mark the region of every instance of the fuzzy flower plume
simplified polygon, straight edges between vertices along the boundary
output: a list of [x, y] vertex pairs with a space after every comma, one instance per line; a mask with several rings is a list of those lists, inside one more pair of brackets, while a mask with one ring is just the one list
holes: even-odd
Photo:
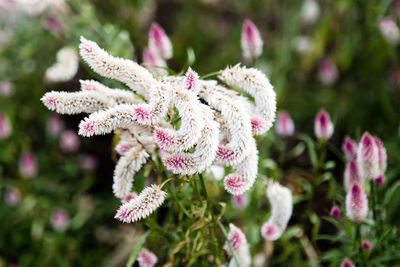
[[56, 63], [52, 66], [46, 70], [45, 79], [50, 82], [60, 82], [67, 81], [73, 78], [77, 72], [79, 64], [78, 54], [74, 49], [69, 47], [65, 47], [58, 51], [56, 57]]
[[351, 187], [355, 184], [361, 184], [361, 186], [364, 182], [363, 178], [360, 173], [357, 160], [353, 160], [349, 162], [348, 162], [345, 169], [344, 176], [344, 184], [346, 191], [349, 191]]
[[188, 70], [185, 75], [185, 87], [187, 90], [197, 92], [198, 86], [199, 75], [189, 67]]
[[293, 121], [290, 116], [288, 112], [284, 111], [280, 111], [277, 117], [276, 126], [276, 131], [278, 135], [283, 136], [290, 136], [294, 134], [294, 131], [295, 129]]
[[355, 159], [357, 152], [357, 145], [355, 141], [351, 138], [347, 136], [346, 136], [342, 146], [342, 151], [343, 151], [345, 155], [347, 160], [350, 161], [354, 159]]
[[377, 178], [380, 174], [379, 157], [379, 153], [377, 145], [376, 147], [376, 142], [374, 138], [368, 133], [364, 133], [361, 139], [358, 149], [357, 154], [357, 158], [359, 166], [361, 176], [363, 177], [364, 181], [368, 181]]
[[359, 184], [354, 184], [351, 188], [347, 194], [346, 199], [346, 213], [350, 220], [357, 223], [360, 223], [365, 220], [366, 217], [368, 212], [368, 202], [367, 197], [362, 188]]
[[351, 260], [347, 258], [345, 258], [341, 264], [340, 267], [355, 267], [355, 266]]
[[220, 78], [224, 80], [228, 85], [241, 87], [244, 91], [252, 96], [255, 100], [255, 115], [262, 119], [262, 130], [258, 132], [262, 134], [271, 128], [275, 119], [276, 105], [276, 95], [268, 78], [260, 70], [253, 68], [248, 68], [241, 66], [239, 64], [232, 67], [229, 67], [222, 71]]
[[267, 189], [267, 196], [270, 202], [271, 206], [271, 215], [268, 221], [264, 223], [261, 229], [261, 233], [264, 238], [268, 240], [276, 240], [282, 235], [286, 228], [292, 214], [293, 203], [292, 199], [292, 195], [290, 191], [287, 187], [282, 186], [278, 183], [271, 181]]
[[332, 123], [330, 118], [329, 113], [324, 110], [321, 110], [317, 115], [315, 119], [315, 124], [314, 128], [316, 137], [320, 139], [328, 139], [333, 135], [334, 127], [333, 123]]
[[139, 195], [139, 196], [124, 204], [119, 208], [115, 217], [116, 218], [123, 222], [128, 223], [134, 222], [143, 219], [147, 217], [155, 211], [165, 200], [166, 194], [158, 185], [151, 185], [151, 186], [144, 188], [142, 192]]
[[239, 228], [232, 224], [229, 224], [230, 230], [228, 234], [228, 239], [225, 245], [224, 244], [224, 248], [228, 253], [228, 254], [232, 256], [228, 266], [231, 267], [236, 267], [237, 265], [235, 259], [232, 255], [231, 246], [238, 262], [239, 266], [244, 267], [249, 267], [251, 263], [249, 248], [245, 234]]
[[172, 45], [169, 38], [168, 37], [165, 33], [163, 29], [156, 23], [153, 23], [149, 31], [149, 40], [148, 45], [150, 50], [156, 55], [161, 58], [165, 60], [170, 59], [172, 56], [173, 51], [172, 50]]
[[137, 259], [139, 266], [140, 267], [152, 267], [157, 263], [158, 259], [156, 255], [152, 252], [144, 248], [140, 251], [140, 252]]
[[263, 41], [258, 30], [256, 26], [251, 20], [247, 19], [246, 19], [243, 24], [242, 29], [241, 40], [241, 44], [243, 56], [245, 59], [249, 59], [251, 60], [256, 58], [260, 56], [262, 52], [263, 42]]

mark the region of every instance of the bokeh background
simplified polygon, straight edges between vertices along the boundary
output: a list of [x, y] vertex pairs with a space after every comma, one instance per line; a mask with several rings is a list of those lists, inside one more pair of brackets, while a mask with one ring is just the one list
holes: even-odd
[[[177, 72], [185, 70], [189, 64], [202, 76], [242, 61], [240, 42], [243, 19], [249, 18], [257, 25], [264, 41], [263, 55], [253, 64], [267, 74], [275, 88], [278, 98], [278, 110], [287, 110], [294, 120], [297, 135], [284, 140], [272, 131], [259, 140], [260, 160], [260, 176], [275, 176], [289, 184], [296, 194], [295, 214], [291, 221], [292, 232], [276, 244], [270, 265], [281, 265], [307, 266], [309, 259], [302, 242], [310, 242], [319, 255], [317, 262], [322, 265], [337, 264], [342, 243], [329, 240], [317, 240], [314, 236], [334, 234], [337, 228], [320, 218], [329, 214], [333, 198], [328, 184], [313, 190], [312, 202], [301, 202], [309, 192], [304, 186], [312, 179], [313, 169], [307, 151], [313, 138], [314, 116], [322, 107], [329, 112], [335, 125], [335, 132], [329, 143], [328, 161], [333, 162], [330, 177], [341, 184], [344, 162], [340, 149], [344, 136], [348, 135], [358, 140], [364, 131], [369, 131], [383, 140], [389, 155], [389, 165], [385, 190], [392, 190], [385, 203], [389, 218], [386, 227], [399, 228], [400, 189], [398, 181], [400, 169], [400, 90], [399, 37], [400, 1], [384, 0], [288, 1], [270, 0], [260, 1], [196, 0], [182, 1], [128, 0], [66, 1], [67, 9], [60, 12], [50, 7], [37, 14], [31, 14], [12, 8], [14, 0], [0, 0], [0, 123], [9, 122], [11, 129], [3, 128], [0, 143], [0, 267], [15, 264], [23, 266], [124, 266], [137, 238], [134, 233], [144, 231], [132, 225], [124, 225], [113, 218], [120, 201], [114, 198], [111, 190], [113, 170], [116, 161], [112, 135], [83, 138], [76, 135], [79, 121], [85, 116], [60, 116], [47, 110], [39, 99], [49, 90], [68, 91], [79, 90], [79, 80], [95, 78], [110, 86], [124, 87], [116, 82], [98, 77], [81, 60], [77, 74], [69, 82], [52, 83], [44, 79], [46, 69], [55, 62], [57, 50], [66, 46], [78, 49], [80, 35], [95, 41], [114, 55], [140, 61], [148, 39], [147, 32], [152, 22], [158, 22], [171, 39], [175, 55], [168, 62], [168, 67]], [[261, 245], [256, 222], [260, 221], [259, 210], [265, 210], [264, 219], [269, 209], [267, 201], [258, 199], [261, 194], [253, 194], [250, 206], [244, 211], [250, 243], [254, 243], [254, 253]], [[228, 202], [227, 221], [233, 220], [239, 213], [230, 207], [230, 197], [221, 191], [220, 197]], [[136, 187], [142, 188], [148, 173], [142, 172], [138, 175]], [[393, 241], [387, 250], [398, 252], [399, 244]], [[153, 242], [152, 246], [162, 245], [167, 259], [169, 244], [157, 244]], [[298, 238], [300, 228], [307, 239]]]

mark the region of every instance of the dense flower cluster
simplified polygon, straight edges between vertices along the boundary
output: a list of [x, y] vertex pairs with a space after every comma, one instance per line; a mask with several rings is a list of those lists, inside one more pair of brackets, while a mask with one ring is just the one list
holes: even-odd
[[[115, 169], [113, 189], [115, 196], [123, 200], [131, 193], [134, 176], [146, 162], [155, 149], [159, 148], [161, 159], [168, 170], [175, 174], [190, 175], [203, 172], [216, 161], [234, 167], [235, 171], [227, 175], [224, 180], [225, 189], [233, 195], [241, 195], [251, 187], [256, 179], [258, 168], [258, 153], [254, 136], [262, 134], [270, 129], [275, 119], [276, 103], [275, 92], [267, 77], [259, 70], [238, 65], [220, 71], [219, 79], [229, 86], [239, 87], [254, 98], [255, 102], [220, 84], [215, 80], [201, 80], [196, 72], [189, 68], [184, 76], [155, 76], [147, 69], [130, 60], [113, 57], [95, 43], [81, 37], [80, 54], [93, 70], [103, 76], [121, 81], [132, 90], [112, 89], [98, 82], [90, 80], [81, 81], [81, 92], [49, 92], [43, 96], [42, 101], [48, 108], [62, 114], [90, 113], [79, 125], [79, 134], [86, 137], [114, 132], [119, 135], [119, 142], [115, 149], [121, 156]], [[115, 216], [126, 222], [136, 221], [149, 215], [148, 209], [152, 211], [161, 204], [165, 196], [159, 188], [155, 203], [151, 203], [143, 210], [140, 201], [143, 191], [138, 197], [123, 205]], [[152, 24], [149, 36], [149, 52], [160, 60], [166, 60], [172, 56], [172, 46], [164, 31], [156, 24]], [[133, 209], [144, 213], [132, 214]], [[181, 122], [177, 130], [177, 118]], [[154, 70], [152, 65], [149, 70]]]

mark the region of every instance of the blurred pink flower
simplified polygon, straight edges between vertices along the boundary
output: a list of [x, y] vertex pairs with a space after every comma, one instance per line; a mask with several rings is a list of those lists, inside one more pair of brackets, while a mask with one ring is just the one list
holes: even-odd
[[60, 33], [62, 29], [62, 26], [60, 22], [56, 17], [50, 15], [45, 18], [45, 26], [51, 33], [56, 34]]
[[245, 208], [248, 204], [248, 199], [246, 195], [242, 194], [243, 195], [233, 195], [232, 198], [232, 202], [233, 206], [237, 208], [237, 209], [241, 209]]
[[91, 155], [83, 155], [81, 158], [80, 164], [82, 169], [84, 170], [91, 171], [95, 169], [97, 165], [97, 158], [95, 156]]
[[379, 167], [381, 175], [382, 175], [385, 173], [387, 166], [387, 153], [385, 147], [384, 147], [382, 142], [378, 137], [374, 137], [375, 141], [375, 144], [377, 148], [378, 154], [378, 159]]
[[36, 155], [30, 152], [28, 152], [23, 154], [22, 154], [19, 161], [19, 169], [22, 176], [26, 178], [32, 178], [36, 176], [38, 171], [38, 165]]
[[349, 162], [348, 162], [345, 169], [344, 178], [344, 184], [346, 191], [350, 190], [351, 187], [355, 184], [363, 184], [364, 182], [360, 174], [359, 167], [358, 169], [358, 164], [357, 160], [353, 160]]
[[155, 254], [148, 250], [144, 248], [143, 248], [139, 254], [137, 259], [140, 267], [152, 267], [156, 264], [158, 260]]
[[375, 139], [367, 132], [362, 135], [362, 137], [358, 148], [357, 157], [360, 173], [364, 181], [372, 180], [376, 178], [380, 175], [379, 157], [379, 153], [378, 148], [376, 145]]
[[10, 81], [6, 80], [1, 82], [0, 83], [0, 95], [7, 97], [12, 96], [14, 94], [15, 90], [14, 84]]
[[397, 45], [399, 43], [400, 39], [400, 32], [398, 27], [397, 26], [395, 21], [390, 17], [386, 17], [378, 20], [378, 27], [380, 31], [383, 36], [389, 43], [393, 45]]
[[288, 112], [284, 111], [282, 111], [278, 113], [276, 124], [276, 131], [278, 135], [285, 136], [290, 136], [294, 134], [294, 124]]
[[355, 266], [350, 259], [346, 258], [345, 258], [341, 264], [340, 267], [355, 267]]
[[11, 135], [12, 131], [12, 127], [8, 118], [4, 113], [0, 112], [0, 140], [6, 139]]
[[317, 115], [315, 121], [315, 133], [318, 139], [329, 139], [332, 135], [334, 130], [334, 126], [331, 120], [329, 115], [325, 110], [321, 110]]
[[172, 57], [172, 46], [170, 40], [163, 30], [157, 23], [153, 23], [149, 31], [149, 40], [148, 44], [149, 48], [154, 54], [163, 59], [166, 60]]
[[339, 74], [336, 65], [330, 58], [327, 57], [323, 59], [322, 60], [319, 66], [319, 77], [321, 81], [324, 85], [330, 85], [334, 83], [337, 79]]
[[368, 202], [367, 197], [362, 188], [359, 184], [354, 184], [351, 188], [346, 197], [346, 213], [350, 220], [357, 223], [360, 223], [365, 220], [366, 217], [368, 212]]
[[60, 142], [60, 146], [63, 151], [68, 152], [74, 152], [79, 148], [80, 142], [78, 135], [74, 132], [69, 130], [62, 132]]
[[13, 206], [19, 203], [20, 202], [22, 197], [20, 192], [19, 189], [15, 188], [10, 188], [12, 189], [8, 189], [5, 193], [5, 199], [4, 199], [6, 204], [10, 206]]
[[69, 223], [69, 216], [67, 212], [63, 209], [62, 208], [58, 208], [51, 214], [51, 218], [50, 218], [53, 228], [58, 231], [63, 231], [68, 227]]
[[262, 52], [263, 42], [263, 41], [258, 30], [256, 26], [251, 20], [247, 19], [246, 19], [243, 24], [242, 28], [241, 41], [242, 53], [244, 58], [248, 60], [252, 60], [260, 56]]
[[247, 245], [247, 242], [246, 237], [243, 232], [239, 228], [232, 224], [230, 224], [230, 230], [228, 234], [228, 240], [234, 250], [237, 250], [242, 247]]
[[346, 136], [342, 146], [342, 151], [343, 151], [345, 155], [347, 160], [349, 161], [355, 158], [357, 153], [357, 145], [355, 141], [351, 138], [347, 136]]
[[60, 133], [64, 128], [64, 124], [60, 117], [61, 116], [59, 116], [55, 114], [51, 114], [47, 121], [47, 128], [49, 132], [52, 136], [58, 136]]
[[341, 215], [341, 210], [339, 206], [333, 206], [330, 212], [330, 216], [334, 218], [339, 218]]
[[163, 68], [167, 66], [165, 60], [160, 57], [152, 51], [149, 49], [145, 49], [143, 52], [142, 58], [143, 62], [147, 69], [154, 72], [159, 75], [167, 75], [167, 71]]
[[385, 176], [383, 175], [379, 175], [378, 177], [374, 179], [374, 183], [377, 185], [381, 185], [384, 184], [385, 180]]
[[371, 242], [367, 240], [363, 240], [362, 243], [362, 249], [366, 250], [370, 250], [371, 248]]

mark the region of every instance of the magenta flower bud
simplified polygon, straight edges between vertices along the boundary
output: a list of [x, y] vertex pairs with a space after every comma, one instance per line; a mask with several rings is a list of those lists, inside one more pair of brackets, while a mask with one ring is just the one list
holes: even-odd
[[19, 162], [19, 170], [22, 176], [26, 178], [32, 178], [36, 176], [38, 171], [38, 165], [36, 157], [33, 153], [28, 152], [21, 155]]
[[328, 139], [332, 136], [334, 129], [333, 123], [331, 122], [329, 114], [325, 110], [321, 110], [317, 115], [315, 121], [315, 133], [318, 139]]
[[371, 248], [371, 242], [367, 240], [363, 240], [362, 245], [361, 244], [362, 249], [366, 250], [370, 250]]
[[52, 33], [56, 35], [56, 34], [60, 33], [62, 29], [62, 25], [61, 24], [57, 18], [53, 16], [47, 16], [45, 19], [45, 27]]
[[344, 175], [344, 185], [347, 192], [354, 184], [363, 184], [364, 181], [363, 180], [361, 176], [359, 171], [358, 164], [357, 160], [353, 160], [347, 163]]
[[81, 168], [84, 170], [91, 171], [95, 169], [98, 163], [96, 157], [92, 155], [86, 155], [82, 156], [80, 163]]
[[362, 188], [359, 184], [356, 184], [351, 187], [351, 190], [347, 193], [346, 200], [346, 213], [350, 220], [357, 223], [360, 223], [365, 220], [368, 210], [368, 202], [367, 197]]
[[342, 146], [342, 150], [344, 153], [348, 161], [352, 160], [356, 157], [357, 151], [357, 145], [355, 141], [351, 138], [346, 136]]
[[294, 134], [294, 130], [295, 130], [294, 124], [288, 112], [284, 111], [280, 111], [277, 117], [276, 128], [276, 133], [281, 136], [290, 136]]
[[379, 153], [378, 148], [376, 145], [375, 139], [368, 133], [364, 133], [361, 139], [358, 149], [357, 156], [358, 164], [360, 171], [360, 173], [364, 181], [372, 180], [377, 177], [381, 174], [379, 166]]
[[341, 264], [340, 267], [355, 267], [355, 266], [350, 259], [346, 258], [345, 258]]
[[321, 81], [324, 85], [330, 85], [334, 83], [338, 78], [338, 70], [335, 63], [329, 58], [324, 58], [321, 62], [319, 66], [319, 77]]
[[74, 152], [79, 148], [80, 142], [78, 135], [74, 132], [69, 130], [65, 131], [61, 134], [60, 142], [60, 145], [61, 149], [65, 152]]
[[232, 202], [233, 206], [237, 208], [238, 209], [244, 209], [248, 204], [248, 199], [246, 195], [242, 194], [243, 195], [233, 195], [232, 198]]
[[399, 43], [400, 39], [400, 32], [398, 27], [397, 26], [395, 21], [390, 17], [385, 17], [387, 18], [381, 18], [378, 22], [378, 27], [382, 35], [386, 40], [388, 42], [393, 45], [397, 45]]
[[334, 218], [339, 218], [341, 215], [341, 210], [339, 206], [333, 206], [330, 212], [330, 216]]
[[143, 52], [143, 57], [142, 55], [143, 62], [147, 69], [154, 72], [160, 76], [168, 74], [167, 73], [167, 71], [163, 68], [166, 67], [166, 63], [164, 59], [161, 58], [151, 50], [146, 48]]
[[0, 95], [7, 97], [9, 97], [13, 95], [15, 91], [15, 89], [13, 83], [10, 81], [7, 80], [5, 81], [0, 82]]
[[5, 198], [4, 200], [7, 205], [12, 206], [13, 206], [19, 203], [20, 202], [22, 197], [20, 191], [16, 188], [11, 188], [13, 189], [8, 189], [5, 193]]
[[150, 50], [156, 55], [161, 58], [165, 60], [170, 59], [172, 56], [172, 46], [170, 40], [163, 30], [157, 23], [153, 23], [151, 26], [149, 33], [149, 41], [148, 45]]
[[378, 152], [378, 162], [380, 171], [382, 175], [385, 173], [387, 166], [387, 153], [385, 148], [383, 145], [382, 141], [377, 137], [375, 137], [375, 144], [377, 148]]
[[237, 250], [246, 245], [247, 245], [247, 242], [246, 237], [242, 231], [239, 228], [232, 224], [230, 224], [230, 230], [228, 234], [228, 239], [231, 245], [234, 250]]
[[140, 267], [152, 267], [156, 264], [158, 260], [155, 254], [148, 250], [144, 248], [143, 248], [139, 254], [137, 259]]
[[62, 130], [63, 132], [64, 126], [64, 124], [60, 117], [60, 116], [53, 114], [48, 118], [47, 123], [47, 128], [50, 134], [55, 137], [59, 135]]
[[12, 131], [12, 127], [8, 118], [4, 113], [0, 112], [0, 140], [6, 139], [11, 135]]
[[379, 175], [378, 177], [374, 179], [374, 183], [377, 185], [381, 185], [384, 184], [385, 180], [385, 176], [383, 175]]
[[51, 214], [51, 223], [54, 229], [58, 231], [63, 231], [68, 227], [69, 223], [69, 216], [67, 212], [63, 209], [60, 208], [56, 210]]
[[262, 52], [263, 42], [263, 41], [257, 28], [254, 23], [250, 20], [246, 19], [243, 24], [242, 28], [241, 43], [243, 57], [248, 60], [251, 60], [256, 58], [260, 56]]

